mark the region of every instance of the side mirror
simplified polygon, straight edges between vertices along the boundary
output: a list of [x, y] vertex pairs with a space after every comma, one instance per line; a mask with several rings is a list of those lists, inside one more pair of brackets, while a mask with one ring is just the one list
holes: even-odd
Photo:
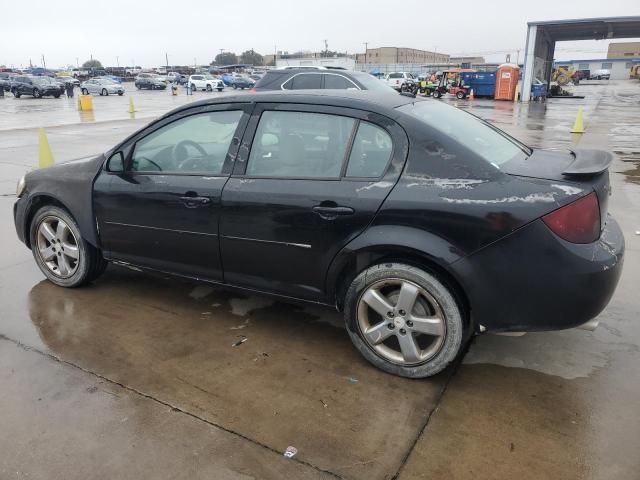
[[119, 151], [113, 154], [108, 160], [106, 166], [106, 170], [110, 172], [117, 173], [123, 173], [125, 169], [124, 166], [124, 158], [123, 153]]

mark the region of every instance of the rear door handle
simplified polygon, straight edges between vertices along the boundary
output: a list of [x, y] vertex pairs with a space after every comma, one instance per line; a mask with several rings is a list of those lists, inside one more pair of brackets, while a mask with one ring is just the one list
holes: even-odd
[[352, 215], [356, 212], [352, 207], [339, 206], [331, 207], [319, 205], [312, 207], [312, 209], [316, 213], [322, 218], [327, 219], [332, 219], [338, 216], [348, 215]]
[[179, 198], [187, 208], [192, 208], [205, 207], [211, 205], [211, 199], [207, 197], [189, 196], [184, 196]]

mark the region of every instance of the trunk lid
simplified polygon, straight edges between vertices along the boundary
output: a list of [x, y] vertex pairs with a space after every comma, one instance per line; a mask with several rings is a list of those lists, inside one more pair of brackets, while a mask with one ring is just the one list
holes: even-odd
[[608, 202], [611, 191], [608, 169], [613, 160], [613, 155], [609, 152], [598, 150], [577, 149], [566, 152], [535, 150], [530, 156], [518, 158], [500, 166], [501, 170], [505, 173], [520, 177], [527, 177], [552, 181], [569, 190], [573, 188], [583, 189], [585, 195], [592, 190], [596, 192], [599, 204], [601, 221], [601, 227], [604, 228], [608, 209]]

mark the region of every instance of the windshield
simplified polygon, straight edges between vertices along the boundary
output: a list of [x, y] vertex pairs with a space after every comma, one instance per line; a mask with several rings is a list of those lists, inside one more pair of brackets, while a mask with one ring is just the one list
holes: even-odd
[[354, 79], [356, 79], [366, 90], [370, 90], [376, 92], [383, 92], [397, 94], [396, 90], [386, 84], [386, 83], [367, 73], [361, 74], [353, 74]]
[[443, 133], [465, 147], [474, 152], [497, 168], [519, 155], [525, 154], [530, 156], [531, 150], [521, 143], [484, 121], [465, 111], [442, 102], [443, 101], [422, 101], [401, 106], [397, 109], [418, 119], [428, 126]]
[[33, 83], [40, 84], [45, 84], [54, 83], [52, 80], [47, 77], [33, 77], [32, 79]]

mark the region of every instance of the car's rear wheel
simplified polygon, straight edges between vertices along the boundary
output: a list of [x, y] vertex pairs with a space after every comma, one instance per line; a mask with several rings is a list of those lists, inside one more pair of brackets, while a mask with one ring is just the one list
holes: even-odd
[[30, 238], [32, 252], [37, 264], [46, 277], [55, 284], [66, 287], [75, 287], [83, 285], [97, 278], [106, 269], [106, 263], [100, 251], [84, 240], [75, 221], [67, 211], [55, 206], [46, 206], [37, 211], [30, 226]]
[[191, 90], [193, 91], [197, 91], [196, 85], [195, 84], [191, 84]]
[[223, 90], [223, 88], [217, 88], [218, 93], [219, 92], [222, 92]]
[[405, 377], [416, 378], [428, 377], [441, 371], [454, 361], [461, 350], [465, 336], [465, 327], [462, 310], [458, 304], [452, 291], [434, 275], [416, 267], [398, 263], [384, 263], [369, 268], [355, 278], [348, 289], [345, 300], [345, 319], [348, 332], [354, 345], [369, 362], [386, 372]]
[[14, 89], [12, 92], [15, 98], [20, 98], [21, 96], [21, 94], [16, 90], [18, 89]]
[[101, 94], [101, 95], [106, 96], [110, 95], [109, 94], [107, 90], [108, 89], [104, 89], [103, 87]]
[[233, 84], [233, 88], [236, 89], [238, 88], [237, 85]]
[[434, 90], [432, 96], [435, 98], [440, 98], [442, 95], [440, 91], [438, 90]]
[[34, 98], [41, 98], [42, 95], [39, 89], [38, 88], [34, 88], [32, 93]]

